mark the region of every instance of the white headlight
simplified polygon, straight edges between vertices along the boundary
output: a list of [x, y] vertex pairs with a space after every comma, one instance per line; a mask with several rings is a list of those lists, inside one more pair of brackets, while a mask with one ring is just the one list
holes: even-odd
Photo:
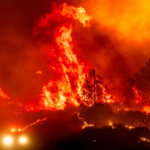
[[19, 140], [20, 143], [26, 143], [26, 141], [27, 141], [25, 137], [21, 137]]
[[9, 137], [5, 137], [4, 139], [4, 143], [7, 145], [10, 145], [12, 142], [12, 138], [8, 136]]

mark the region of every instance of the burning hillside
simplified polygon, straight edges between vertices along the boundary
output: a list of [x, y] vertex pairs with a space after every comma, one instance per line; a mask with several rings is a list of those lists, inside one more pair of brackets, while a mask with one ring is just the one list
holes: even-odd
[[[54, 43], [53, 48], [49, 50], [48, 54], [49, 59], [53, 60], [49, 66], [55, 76], [55, 80], [50, 81], [42, 88], [42, 92], [39, 97], [36, 101], [32, 101], [28, 103], [23, 108], [21, 107], [25, 104], [16, 100], [15, 104], [16, 104], [20, 107], [26, 111], [50, 110], [54, 110], [63, 109], [70, 105], [78, 106], [83, 103], [85, 104], [84, 99], [85, 99], [82, 92], [82, 88], [86, 78], [86, 74], [88, 74], [89, 70], [93, 66], [87, 65], [77, 58], [73, 51], [73, 41], [71, 36], [73, 29], [73, 21], [79, 21], [85, 27], [90, 27], [90, 23], [91, 17], [87, 15], [85, 9], [81, 7], [70, 6], [65, 3], [58, 6], [55, 4], [53, 4], [53, 9], [50, 13], [45, 15], [45, 18], [41, 18], [34, 29], [34, 36], [38, 36], [39, 34], [43, 34], [47, 36], [51, 36], [51, 30], [53, 30]], [[102, 91], [102, 101], [110, 103], [115, 100], [111, 100], [112, 95], [108, 94], [107, 95], [107, 91], [101, 82], [99, 85]], [[87, 106], [92, 106], [90, 99]], [[42, 74], [42, 71], [35, 71], [39, 74]], [[97, 80], [97, 75], [94, 79]], [[96, 87], [91, 87], [94, 88]]]
[[[83, 129], [87, 127], [95, 127], [101, 129], [106, 126], [106, 128], [114, 134], [113, 128], [117, 132], [120, 123], [124, 124], [121, 128], [129, 138], [130, 132], [142, 127], [148, 130], [150, 129], [149, 115], [150, 111], [149, 94], [149, 72], [150, 60], [136, 73], [135, 77], [130, 78], [125, 71], [120, 71], [116, 66], [116, 61], [112, 63], [115, 67], [105, 65], [111, 60], [115, 60], [115, 56], [111, 55], [114, 51], [118, 60], [122, 61], [123, 56], [117, 51], [112, 44], [110, 39], [104, 35], [99, 36], [100, 32], [99, 29], [95, 29], [95, 20], [92, 20], [93, 16], [89, 15], [83, 7], [77, 7], [64, 3], [59, 5], [52, 3], [52, 10], [44, 15], [34, 24], [33, 33], [34, 38], [33, 45], [30, 42], [30, 49], [26, 52], [21, 52], [15, 55], [20, 55], [21, 59], [18, 61], [16, 66], [14, 65], [11, 70], [12, 75], [10, 79], [4, 74], [1, 80], [7, 81], [5, 87], [3, 83], [0, 89], [1, 105], [2, 111], [5, 115], [6, 108], [12, 114], [20, 115], [42, 111], [66, 111], [69, 107], [73, 107], [74, 111], [68, 111], [70, 114], [69, 119], [71, 118], [80, 122], [78, 126]], [[86, 55], [86, 48], [88, 53], [92, 52], [90, 57], [94, 57], [93, 53], [94, 49], [98, 48], [102, 49], [106, 47], [112, 51], [108, 56], [108, 60], [104, 60], [103, 55], [109, 51], [101, 50], [103, 54], [99, 56], [100, 61], [104, 62], [98, 67], [93, 65], [93, 61], [85, 60], [86, 57], [81, 57], [80, 50], [85, 49], [82, 55]], [[48, 120], [49, 116], [43, 116], [35, 119], [26, 126], [20, 130], [25, 130], [30, 127], [44, 122]], [[149, 142], [149, 138], [142, 134], [139, 140]], [[108, 68], [108, 72], [101, 75], [101, 71], [104, 67]], [[102, 76], [104, 79], [108, 85], [107, 87], [102, 80]], [[115, 70], [119, 70], [121, 73], [116, 72], [116, 78], [114, 75]], [[123, 63], [123, 67], [126, 68], [127, 64]], [[30, 76], [25, 72], [30, 71]], [[112, 22], [108, 22], [109, 27]], [[109, 81], [108, 77], [113, 77]], [[125, 78], [121, 78], [124, 74]], [[123, 28], [119, 28], [120, 31]], [[19, 39], [17, 43], [20, 43]], [[4, 71], [7, 68], [3, 68]], [[113, 82], [107, 82], [115, 80]], [[14, 60], [16, 60], [14, 55]], [[105, 75], [107, 79], [104, 78]]]

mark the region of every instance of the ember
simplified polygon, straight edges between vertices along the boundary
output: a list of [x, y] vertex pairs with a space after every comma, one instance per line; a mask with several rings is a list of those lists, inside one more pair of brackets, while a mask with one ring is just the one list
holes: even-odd
[[146, 142], [150, 142], [150, 140], [144, 137], [139, 138], [141, 139], [140, 143], [141, 141]]

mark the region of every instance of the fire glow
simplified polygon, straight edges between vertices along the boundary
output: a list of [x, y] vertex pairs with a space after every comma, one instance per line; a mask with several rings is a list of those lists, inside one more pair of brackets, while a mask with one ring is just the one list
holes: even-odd
[[[72, 36], [72, 33], [74, 29], [73, 25], [73, 21], [77, 21], [81, 23], [85, 28], [90, 28], [90, 21], [92, 17], [88, 15], [83, 7], [76, 7], [68, 5], [65, 3], [58, 6], [54, 4], [53, 9], [49, 14], [46, 14], [44, 18], [42, 17], [34, 29], [34, 33], [37, 34], [44, 31], [48, 34], [46, 30], [50, 26], [51, 22], [55, 22], [59, 24], [54, 30], [53, 34], [54, 36], [54, 48], [50, 50], [51, 57], [56, 58], [56, 62], [49, 65], [53, 69], [54, 73], [60, 77], [55, 80], [51, 80], [40, 89], [42, 89], [38, 103], [34, 104], [30, 102], [23, 108], [27, 111], [52, 110], [64, 110], [68, 106], [72, 105], [77, 107], [83, 104], [89, 107], [94, 106], [92, 102], [85, 103], [83, 96], [82, 89], [83, 85], [85, 81], [85, 77], [88, 72], [92, 67], [87, 65], [80, 60], [78, 58], [74, 52], [73, 53], [74, 44]], [[121, 109], [120, 108], [123, 102], [117, 101], [115, 97], [108, 93], [104, 85], [100, 84], [102, 91], [102, 96], [100, 101], [96, 100], [99, 102], [106, 103], [112, 105], [116, 102], [120, 103], [120, 105], [117, 109], [118, 113]], [[135, 101], [135, 105], [141, 104], [143, 108], [139, 108], [141, 112], [146, 112], [146, 115], [150, 113], [150, 106], [144, 106], [140, 103], [142, 102], [142, 97], [139, 92], [135, 85], [132, 89], [134, 93]], [[78, 113], [78, 118], [83, 121], [82, 129], [94, 126], [94, 124], [89, 124], [81, 118]], [[0, 96], [4, 99], [10, 99], [10, 97], [0, 88]], [[25, 127], [21, 131], [26, 129], [31, 126], [43, 121], [47, 119], [45, 118], [43, 119], [39, 119], [35, 122]], [[43, 71], [39, 70], [35, 72], [38, 75], [42, 75]], [[113, 123], [109, 120], [108, 126], [114, 128]], [[132, 129], [135, 127], [130, 125], [126, 125], [125, 124], [126, 128]], [[122, 109], [125, 111], [129, 111], [133, 109], [123, 107]], [[23, 107], [23, 104], [20, 105]]]
[[[44, 109], [52, 109], [54, 110], [63, 109], [66, 107], [67, 103], [75, 106], [79, 106], [81, 104], [77, 101], [77, 97], [82, 95], [81, 89], [84, 79], [85, 72], [83, 71], [84, 65], [83, 63], [79, 62], [76, 56], [73, 52], [72, 50], [73, 44], [71, 34], [73, 29], [72, 24], [72, 19], [80, 21], [83, 25], [84, 27], [89, 26], [89, 22], [91, 18], [91, 17], [87, 15], [85, 10], [81, 7], [76, 8], [72, 6], [68, 6], [67, 4], [63, 4], [53, 10], [50, 14], [46, 14], [46, 18], [41, 18], [41, 20], [38, 25], [44, 27], [49, 25], [49, 21], [53, 21], [54, 17], [56, 17], [55, 20], [63, 18], [63, 16], [65, 17], [65, 21], [64, 25], [60, 26], [56, 29], [55, 29], [54, 33], [56, 48], [59, 54], [59, 55], [58, 57], [57, 55], [59, 68], [56, 67], [58, 66], [51, 66], [52, 68], [56, 68], [56, 71], [60, 73], [62, 76], [61, 80], [58, 80], [54, 82], [50, 81], [47, 85], [43, 86], [43, 93], [41, 94], [42, 98], [41, 101], [43, 101], [43, 105]], [[57, 92], [51, 92], [52, 87], [57, 87]], [[71, 78], [75, 81], [71, 84]], [[61, 18], [58, 17], [61, 15]]]
[[[49, 14], [46, 14], [44, 18], [42, 17], [33, 30], [35, 35], [39, 34], [41, 32], [49, 32], [45, 30], [43, 30], [48, 28], [51, 22], [55, 22], [59, 24], [54, 30], [53, 35], [54, 33], [54, 39], [55, 43], [54, 48], [50, 49], [50, 54], [52, 58], [56, 58], [57, 62], [50, 64], [51, 69], [52, 68], [56, 75], [59, 75], [59, 78], [55, 80], [50, 80], [47, 84], [43, 86], [38, 103], [30, 102], [26, 104], [24, 110], [27, 111], [50, 110], [64, 110], [67, 106], [72, 105], [79, 107], [81, 103], [90, 107], [94, 105], [90, 102], [87, 104], [84, 100], [82, 90], [83, 85], [85, 81], [85, 76], [92, 67], [85, 64], [80, 60], [77, 57], [74, 53], [73, 50], [74, 43], [71, 35], [73, 30], [73, 21], [79, 21], [85, 28], [90, 27], [90, 21], [92, 18], [91, 16], [87, 15], [85, 9], [82, 7], [76, 7], [68, 5], [65, 3], [58, 6], [54, 4], [53, 9]], [[107, 103], [111, 104], [117, 101], [114, 96], [108, 93], [104, 85], [102, 83], [100, 86], [102, 90], [102, 96], [100, 101], [96, 100], [99, 102]], [[132, 87], [136, 99], [135, 103], [138, 104], [142, 102], [142, 97], [140, 96], [137, 87]], [[0, 89], [0, 96], [6, 99], [10, 99], [11, 98]], [[146, 106], [143, 109], [144, 112], [148, 113], [150, 107]], [[44, 73], [40, 70], [35, 73], [41, 75]], [[23, 105], [20, 101], [19, 107], [23, 107]], [[121, 106], [123, 102], [120, 102]], [[127, 108], [122, 108], [125, 109]]]
[[38, 119], [34, 122], [28, 125], [22, 129], [19, 130], [23, 131], [30, 127], [34, 125], [36, 125], [46, 120], [48, 118], [44, 118], [42, 119]]
[[[54, 110], [65, 109], [66, 106], [71, 105], [78, 106], [83, 102], [81, 98], [83, 97], [82, 92], [82, 87], [84, 83], [85, 79], [85, 75], [88, 71], [89, 66], [85, 66], [85, 64], [78, 60], [77, 56], [73, 53], [73, 41], [71, 36], [73, 29], [73, 28], [72, 24], [73, 20], [77, 20], [81, 23], [82, 23], [84, 27], [90, 27], [90, 23], [91, 17], [87, 15], [85, 9], [81, 7], [77, 7], [70, 6], [64, 3], [58, 7], [56, 5], [53, 10], [50, 14], [46, 14], [45, 18], [41, 18], [37, 28], [45, 28], [49, 26], [49, 22], [56, 21], [61, 22], [62, 20], [63, 24], [64, 25], [59, 26], [55, 29], [54, 30], [55, 44], [55, 49], [53, 49], [53, 57], [57, 57], [57, 62], [56, 66], [54, 65], [50, 67], [53, 68], [56, 73], [61, 75], [61, 79], [54, 81], [51, 80], [47, 85], [43, 86], [43, 92], [41, 95], [41, 106], [37, 107], [40, 109]], [[105, 86], [104, 88], [102, 84], [101, 87], [105, 96], [107, 94], [104, 99], [102, 99], [103, 102], [112, 103], [114, 99], [111, 99], [111, 95], [106, 93]], [[26, 108], [28, 109], [26, 110], [34, 110], [30, 103]], [[54, 88], [58, 89], [56, 91], [52, 91], [53, 89]], [[55, 54], [55, 50], [56, 48], [57, 54]], [[91, 106], [91, 104], [88, 105]]]

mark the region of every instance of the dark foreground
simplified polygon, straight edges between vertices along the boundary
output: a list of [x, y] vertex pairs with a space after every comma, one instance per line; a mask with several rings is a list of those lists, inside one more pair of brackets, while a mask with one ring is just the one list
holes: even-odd
[[[47, 115], [52, 117], [50, 117], [45, 121], [37, 125], [32, 126], [26, 130], [23, 134], [28, 138], [28, 142], [24, 145], [18, 145], [17, 143], [13, 143], [15, 144], [8, 147], [3, 147], [3, 143], [0, 143], [0, 149], [3, 150], [149, 150], [150, 148], [150, 141], [142, 141], [141, 138], [144, 137], [147, 139], [150, 139], [150, 132], [149, 128], [145, 127], [138, 127], [130, 130], [123, 125], [121, 124], [115, 124], [113, 125], [114, 129], [110, 126], [104, 126], [101, 128], [96, 128], [92, 127], [86, 128], [82, 131], [82, 124], [83, 124], [80, 119], [79, 120], [77, 116], [73, 117], [74, 115], [74, 111], [71, 112], [66, 110], [67, 111], [63, 111], [51, 112]], [[34, 114], [32, 112], [32, 114], [30, 116]], [[37, 116], [37, 114], [34, 115]]]
[[[118, 133], [115, 129], [111, 129], [110, 127], [106, 127], [105, 129], [85, 128], [80, 134], [73, 135], [69, 137], [59, 138], [53, 139], [50, 133], [36, 132], [28, 134], [28, 137], [30, 137], [31, 142], [27, 144], [26, 147], [21, 146], [7, 147], [5, 149], [8, 150], [35, 150], [146, 150], [150, 149], [150, 143], [148, 142], [139, 141], [139, 139], [135, 136], [137, 135], [131, 135], [130, 131], [129, 134], [130, 138], [129, 136], [124, 134], [123, 131], [117, 129]], [[142, 129], [142, 133], [143, 135], [145, 129], [143, 127]], [[4, 150], [4, 148], [0, 148], [3, 150]], [[138, 131], [134, 132], [137, 133], [137, 132]]]

